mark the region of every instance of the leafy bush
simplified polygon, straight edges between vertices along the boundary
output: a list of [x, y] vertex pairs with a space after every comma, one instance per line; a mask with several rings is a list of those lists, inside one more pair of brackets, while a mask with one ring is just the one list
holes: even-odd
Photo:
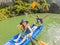
[[21, 0], [15, 0], [14, 5], [12, 6], [8, 6], [10, 7], [3, 8], [0, 10], [1, 16], [0, 18], [2, 19], [5, 18], [3, 19], [8, 18], [15, 16], [16, 16], [27, 13], [38, 13], [43, 12], [47, 12], [47, 11], [49, 8], [49, 6], [46, 1], [41, 1], [37, 2], [37, 4], [35, 8], [34, 9], [31, 7], [31, 3], [27, 2], [29, 1], [27, 0], [24, 2]]
[[35, 13], [41, 13], [49, 11], [49, 4], [45, 1], [47, 0], [39, 0], [39, 3], [38, 1], [37, 6], [33, 9], [31, 10], [35, 10], [33, 12], [35, 11]]
[[5, 9], [1, 9], [3, 10], [0, 10], [0, 20], [7, 19], [7, 15], [5, 15]]

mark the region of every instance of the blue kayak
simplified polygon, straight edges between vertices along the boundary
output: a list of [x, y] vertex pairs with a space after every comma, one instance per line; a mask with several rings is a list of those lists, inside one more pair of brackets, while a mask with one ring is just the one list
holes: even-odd
[[[33, 32], [32, 38], [34, 38], [35, 39], [37, 35], [41, 32], [44, 26], [45, 25], [42, 25], [35, 30]], [[15, 45], [16, 42], [14, 41], [18, 36], [20, 34], [18, 34], [12, 38], [7, 42], [3, 45]], [[21, 45], [27, 45], [31, 42], [30, 38], [29, 38], [25, 40]], [[17, 41], [20, 42], [21, 42], [23, 38], [22, 37]], [[35, 26], [33, 25], [30, 27], [33, 28]]]

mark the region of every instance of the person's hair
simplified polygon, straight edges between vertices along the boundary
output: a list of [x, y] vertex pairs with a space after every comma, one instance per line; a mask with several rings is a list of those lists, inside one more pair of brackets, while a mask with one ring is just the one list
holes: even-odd
[[28, 21], [25, 22], [28, 24]]
[[24, 20], [23, 20], [20, 22], [21, 26], [23, 22], [27, 22], [25, 23], [28, 24], [28, 21]]

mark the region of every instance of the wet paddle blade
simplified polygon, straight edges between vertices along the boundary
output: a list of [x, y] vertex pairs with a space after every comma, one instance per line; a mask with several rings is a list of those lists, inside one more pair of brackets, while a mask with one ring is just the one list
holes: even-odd
[[38, 3], [34, 1], [31, 5], [33, 9], [37, 4]]
[[42, 41], [38, 41], [39, 45], [48, 45], [48, 44]]

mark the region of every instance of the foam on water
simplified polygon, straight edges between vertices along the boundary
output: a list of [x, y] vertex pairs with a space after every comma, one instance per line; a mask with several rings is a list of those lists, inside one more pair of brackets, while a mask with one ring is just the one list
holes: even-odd
[[48, 41], [49, 39], [48, 44], [51, 45], [60, 45], [60, 24], [58, 24], [55, 22], [51, 23], [53, 24], [48, 24], [48, 33], [47, 31], [48, 37]]

